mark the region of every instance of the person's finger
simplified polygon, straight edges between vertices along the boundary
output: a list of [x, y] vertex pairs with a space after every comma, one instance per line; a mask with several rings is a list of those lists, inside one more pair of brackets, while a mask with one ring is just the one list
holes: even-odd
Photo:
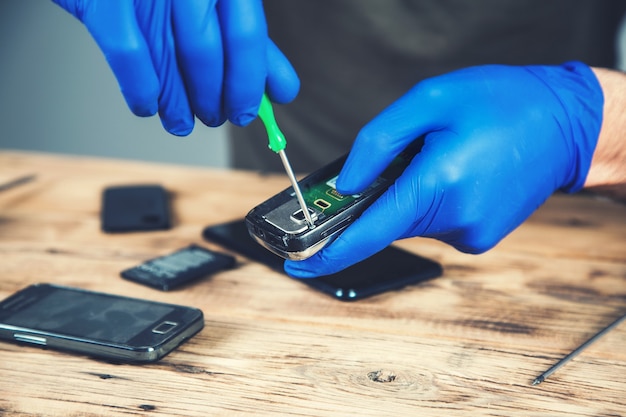
[[299, 91], [300, 85], [300, 81], [294, 68], [279, 48], [270, 40], [268, 44], [267, 53], [268, 71], [266, 88], [270, 99], [274, 102], [281, 104], [285, 104], [290, 102], [295, 99]]
[[419, 83], [362, 128], [357, 136], [347, 159], [339, 175], [337, 182], [337, 190], [343, 194], [352, 194], [360, 192], [375, 180], [386, 168], [397, 155], [410, 143], [426, 133], [445, 128], [447, 124], [448, 114], [454, 107], [454, 103], [449, 103], [439, 77]]
[[229, 0], [218, 3], [218, 9], [225, 53], [224, 107], [227, 118], [236, 125], [243, 126], [248, 124], [256, 118], [263, 93], [265, 89], [267, 74], [267, 48], [268, 42], [267, 27], [261, 0]]
[[216, 0], [186, 0], [173, 2], [173, 22], [177, 53], [192, 111], [204, 124], [215, 127], [224, 123], [226, 119], [222, 109], [222, 85], [224, 77], [224, 55], [220, 25], [216, 9]]
[[146, 0], [135, 2], [135, 11], [139, 26], [147, 41], [154, 67], [160, 81], [159, 114], [163, 127], [169, 132], [175, 135], [182, 136], [189, 134], [193, 130], [194, 122], [194, 117], [191, 110], [184, 83], [178, 65], [176, 53], [176, 48], [172, 26], [172, 1], [160, 1], [156, 2]]
[[131, 111], [138, 116], [152, 116], [157, 112], [160, 89], [158, 78], [153, 65], [149, 49], [136, 19], [134, 5], [132, 0], [98, 2], [96, 8], [94, 2], [90, 3], [80, 14], [70, 11], [80, 19], [85, 25], [102, 51], [118, 82], [121, 91]]

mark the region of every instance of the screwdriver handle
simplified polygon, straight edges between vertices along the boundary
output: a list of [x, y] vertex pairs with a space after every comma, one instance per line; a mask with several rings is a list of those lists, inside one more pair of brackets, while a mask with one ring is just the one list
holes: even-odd
[[277, 153], [285, 149], [286, 145], [286, 140], [283, 134], [280, 130], [276, 122], [271, 102], [266, 94], [263, 94], [258, 114], [265, 126], [268, 136], [269, 144], [269, 148], [273, 151]]

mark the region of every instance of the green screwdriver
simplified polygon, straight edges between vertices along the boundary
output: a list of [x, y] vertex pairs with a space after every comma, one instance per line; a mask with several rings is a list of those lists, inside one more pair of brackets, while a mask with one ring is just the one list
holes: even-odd
[[276, 122], [271, 102], [265, 93], [262, 98], [258, 114], [265, 126], [268, 135], [269, 143], [269, 148], [273, 151], [279, 154], [282, 162], [293, 188], [300, 207], [310, 228], [314, 228], [314, 224], [302, 194], [299, 186], [288, 159], [285, 151], [286, 141]]

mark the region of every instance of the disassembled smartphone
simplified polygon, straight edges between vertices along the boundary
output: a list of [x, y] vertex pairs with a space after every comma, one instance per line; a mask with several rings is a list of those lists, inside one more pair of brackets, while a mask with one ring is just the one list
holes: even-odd
[[153, 362], [163, 357], [202, 329], [204, 325], [203, 314], [199, 309], [120, 296], [49, 284], [36, 284], [28, 287], [0, 302], [0, 339], [15, 342], [48, 347], [59, 350], [79, 353], [120, 362]]
[[357, 195], [342, 195], [336, 189], [335, 183], [347, 156], [342, 157], [302, 179], [299, 183], [303, 196], [314, 223], [312, 228], [306, 221], [291, 186], [252, 209], [245, 218], [248, 231], [257, 242], [272, 252], [286, 259], [303, 260], [315, 254], [349, 225], [398, 178], [424, 143], [418, 139], [407, 147], [367, 189]]

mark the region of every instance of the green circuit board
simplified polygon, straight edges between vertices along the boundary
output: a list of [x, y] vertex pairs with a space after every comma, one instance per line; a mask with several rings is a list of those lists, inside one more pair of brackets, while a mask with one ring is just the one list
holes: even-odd
[[303, 196], [307, 205], [308, 206], [328, 215], [333, 215], [346, 206], [353, 202], [358, 197], [353, 195], [345, 196], [337, 191], [334, 185], [337, 177], [336, 176], [328, 180], [315, 185], [303, 192]]
[[389, 181], [395, 179], [404, 169], [411, 159], [414, 154], [411, 149], [407, 149], [395, 158], [382, 175], [373, 182], [362, 194], [350, 195], [342, 195], [336, 189], [336, 181], [338, 176], [331, 177], [325, 180], [302, 189], [303, 197], [307, 206], [315, 209], [327, 215], [332, 216], [347, 206], [351, 204], [363, 194], [367, 194], [382, 185], [386, 186]]

